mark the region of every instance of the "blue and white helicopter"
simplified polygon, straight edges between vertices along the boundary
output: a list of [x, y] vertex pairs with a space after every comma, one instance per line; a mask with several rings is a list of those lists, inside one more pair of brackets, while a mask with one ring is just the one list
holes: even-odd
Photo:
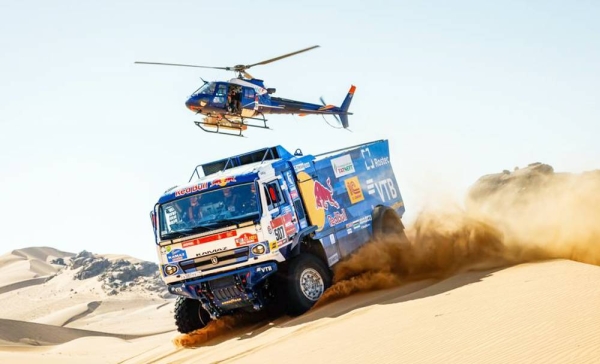
[[356, 87], [352, 85], [341, 105], [337, 106], [326, 104], [321, 97], [322, 105], [271, 96], [275, 92], [275, 88], [266, 88], [263, 81], [255, 78], [245, 71], [252, 67], [266, 64], [320, 47], [317, 45], [307, 48], [249, 65], [240, 64], [230, 67], [216, 67], [169, 63], [145, 62], [134, 62], [138, 64], [144, 64], [219, 69], [236, 72], [238, 76], [228, 81], [204, 81], [203, 85], [192, 94], [185, 103], [186, 107], [195, 113], [205, 115], [203, 121], [195, 121], [196, 125], [205, 131], [214, 133], [241, 136], [243, 131], [250, 127], [269, 129], [266, 122], [265, 114], [296, 114], [302, 116], [313, 114], [334, 116], [344, 129], [349, 128], [348, 115], [353, 114], [348, 111]]

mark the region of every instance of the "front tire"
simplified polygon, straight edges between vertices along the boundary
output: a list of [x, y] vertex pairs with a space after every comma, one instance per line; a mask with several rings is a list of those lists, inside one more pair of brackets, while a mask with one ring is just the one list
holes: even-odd
[[287, 313], [292, 316], [297, 316], [307, 311], [315, 304], [325, 291], [331, 284], [332, 275], [330, 270], [322, 260], [312, 254], [306, 253], [302, 253], [291, 261], [288, 268], [287, 283]]
[[210, 315], [202, 307], [199, 301], [181, 296], [179, 296], [176, 301], [174, 311], [175, 315], [174, 316], [177, 329], [180, 333], [189, 333], [198, 329], [200, 329], [206, 326], [210, 320]]

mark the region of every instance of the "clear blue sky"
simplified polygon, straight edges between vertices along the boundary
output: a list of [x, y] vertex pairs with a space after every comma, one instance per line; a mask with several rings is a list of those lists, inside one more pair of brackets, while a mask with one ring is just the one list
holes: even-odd
[[[120, 253], [155, 261], [156, 256], [148, 213], [161, 193], [169, 187], [186, 182], [196, 164], [277, 143], [289, 149], [302, 148], [305, 153], [316, 153], [375, 139], [390, 138], [393, 165], [406, 203], [408, 222], [429, 203], [448, 197], [460, 202], [467, 187], [480, 176], [540, 161], [551, 165], [558, 171], [577, 172], [600, 168], [600, 21], [600, 3], [595, 1], [301, 1], [25, 1], [0, 1], [0, 217], [4, 252], [28, 246], [50, 246], [71, 252]], [[235, 74], [217, 70], [135, 65], [134, 60], [221, 66], [253, 63], [316, 44], [322, 48], [250, 70], [255, 77], [264, 79], [267, 86], [277, 88], [277, 96], [315, 103], [322, 95], [330, 103], [340, 104], [351, 83], [357, 86], [350, 120], [352, 133], [329, 128], [320, 117], [271, 116], [271, 131], [250, 130], [244, 139], [209, 135], [193, 126], [197, 117], [183, 106], [186, 99], [201, 83], [200, 79], [227, 80]]]

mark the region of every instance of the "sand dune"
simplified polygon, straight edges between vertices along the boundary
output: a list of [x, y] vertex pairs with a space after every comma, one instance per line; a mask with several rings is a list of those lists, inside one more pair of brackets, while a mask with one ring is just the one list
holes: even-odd
[[[298, 318], [283, 317], [235, 326], [224, 321], [213, 336], [201, 342], [199, 347], [187, 349], [178, 347], [173, 342], [181, 338], [173, 328], [165, 333], [136, 336], [77, 329], [4, 319], [0, 321], [0, 361], [43, 362], [154, 363], [257, 363], [269, 358], [281, 358], [290, 363], [326, 363], [444, 362], [467, 363], [490, 362], [539, 362], [552, 363], [575, 362], [593, 362], [600, 357], [600, 337], [596, 334], [600, 319], [596, 311], [600, 304], [600, 267], [567, 260], [546, 261], [458, 273], [443, 279], [432, 278], [410, 282], [393, 288], [351, 295], [317, 308]], [[153, 326], [152, 320], [171, 315], [166, 311], [161, 311], [170, 305], [148, 308], [147, 303], [135, 302], [120, 315], [117, 309], [118, 302], [112, 302], [98, 318], [105, 321], [112, 315], [113, 329], [127, 329], [134, 325]], [[69, 313], [75, 315], [87, 306], [80, 306]], [[115, 316], [120, 316], [120, 322], [115, 324]], [[52, 344], [41, 348], [37, 344]], [[92, 313], [98, 314], [102, 305]]]
[[42, 345], [63, 343], [83, 337], [94, 336], [98, 336], [115, 337], [125, 339], [133, 339], [139, 337], [134, 335], [124, 335], [113, 333], [106, 333], [94, 331], [59, 327], [58, 326], [41, 324], [16, 320], [0, 319], [0, 339], [8, 342], [21, 343], [26, 343], [36, 345]]

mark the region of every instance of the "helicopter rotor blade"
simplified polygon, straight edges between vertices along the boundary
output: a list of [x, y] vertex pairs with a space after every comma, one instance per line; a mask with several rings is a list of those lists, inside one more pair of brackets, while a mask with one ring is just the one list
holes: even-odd
[[202, 68], [219, 69], [224, 70], [233, 71], [233, 69], [229, 67], [220, 67], [204, 66], [194, 65], [180, 64], [168, 63], [148, 62], [144, 62], [136, 61], [135, 64], [141, 64], [156, 65], [177, 66], [187, 67]]
[[[330, 114], [339, 122], [337, 123], [342, 124], [340, 119], [338, 115], [336, 114]], [[320, 98], [321, 103], [325, 106], [327, 106], [327, 104], [322, 96]], [[321, 115], [323, 116], [324, 119], [325, 117], [325, 115]]]
[[145, 62], [137, 61], [133, 63], [137, 64], [158, 65], [187, 67], [215, 69], [238, 72], [239, 74], [243, 74], [246, 78], [252, 79], [253, 77], [244, 70], [248, 70], [247, 69], [257, 65], [262, 65], [270, 63], [276, 61], [314, 49], [320, 47], [318, 44], [313, 46], [289, 53], [273, 58], [256, 63], [248, 65], [239, 64], [232, 67], [222, 67], [206, 66], [183, 64], [170, 63], [152, 62]]
[[304, 52], [320, 47], [319, 45], [315, 45], [307, 48], [290, 53], [283, 55], [270, 59], [264, 61], [249, 65], [244, 66], [244, 69], [247, 69], [257, 65], [262, 65], [266, 64], [285, 58]]

